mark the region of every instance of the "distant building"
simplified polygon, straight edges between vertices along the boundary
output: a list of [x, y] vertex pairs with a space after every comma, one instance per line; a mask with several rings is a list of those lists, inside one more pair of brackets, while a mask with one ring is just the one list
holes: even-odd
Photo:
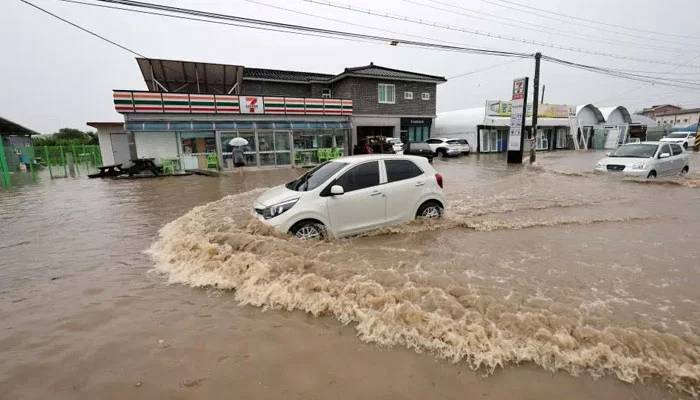
[[6, 163], [10, 171], [14, 171], [18, 169], [20, 162], [29, 163], [31, 158], [28, 150], [31, 146], [31, 135], [38, 135], [38, 133], [7, 119], [0, 117], [0, 137], [4, 150]]
[[655, 113], [651, 118], [655, 120], [660, 126], [669, 127], [684, 127], [698, 122], [700, 118], [700, 108], [687, 109], [671, 110], [664, 112]]
[[316, 164], [339, 154], [350, 154], [354, 146], [366, 136], [400, 137], [406, 141], [422, 141], [429, 137], [436, 111], [436, 85], [446, 81], [443, 77], [383, 67], [371, 63], [363, 67], [347, 68], [337, 75], [307, 72], [254, 68], [233, 65], [136, 58], [149, 91], [115, 90], [113, 94], [116, 111], [124, 115], [123, 129], [107, 124], [97, 126], [104, 155], [112, 152], [114, 161], [135, 158], [177, 158], [183, 169], [210, 168], [214, 163], [219, 168], [232, 168], [233, 148], [230, 144], [234, 138], [239, 137], [247, 141], [244, 151], [245, 165], [250, 166], [295, 166]]
[[682, 109], [682, 107], [674, 105], [668, 104], [663, 104], [661, 105], [654, 105], [648, 108], [643, 109], [640, 113], [639, 111], [638, 114], [653, 118], [658, 114], [663, 114], [678, 111]]

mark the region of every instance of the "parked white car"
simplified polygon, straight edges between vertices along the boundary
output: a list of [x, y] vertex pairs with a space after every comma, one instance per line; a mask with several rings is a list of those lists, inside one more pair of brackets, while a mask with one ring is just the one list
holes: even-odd
[[446, 202], [442, 186], [443, 182], [442, 176], [436, 172], [425, 158], [416, 156], [388, 155], [373, 154], [343, 157], [321, 164], [294, 181], [268, 190], [254, 201], [254, 212], [259, 220], [274, 227], [279, 231], [292, 234], [301, 239], [321, 239], [328, 236], [342, 237], [386, 226], [399, 224], [418, 218], [440, 218], [443, 214]]
[[452, 139], [448, 139], [447, 142], [449, 144], [455, 144], [459, 147], [462, 154], [466, 154], [467, 155], [471, 152], [471, 148], [467, 140], [463, 138], [454, 138]]
[[662, 142], [676, 143], [680, 145], [685, 149], [693, 149], [695, 145], [696, 132], [688, 131], [681, 132], [673, 132], [669, 134], [660, 140]]
[[595, 171], [602, 172], [620, 173], [625, 175], [652, 178], [671, 175], [685, 174], [689, 173], [689, 155], [683, 149], [680, 144], [661, 142], [643, 142], [622, 145], [618, 149], [599, 161], [595, 167]]
[[429, 145], [435, 156], [457, 156], [463, 153], [463, 147], [453, 139], [447, 138], [431, 138], [424, 141]]
[[400, 138], [387, 138], [387, 143], [391, 144], [393, 149], [396, 154], [403, 154], [404, 150], [404, 145], [401, 140]]

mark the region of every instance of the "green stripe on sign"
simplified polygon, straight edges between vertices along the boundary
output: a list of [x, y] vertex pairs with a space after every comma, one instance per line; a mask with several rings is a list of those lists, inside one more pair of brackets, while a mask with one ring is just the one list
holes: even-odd
[[186, 101], [163, 101], [163, 104], [166, 105], [177, 105], [188, 106], [190, 102]]
[[323, 108], [323, 105], [310, 104], [306, 104], [306, 107], [309, 108], [319, 108], [319, 109]]
[[194, 101], [194, 100], [190, 103], [194, 106], [215, 106], [215, 103], [213, 102], [206, 102]]
[[286, 107], [289, 108], [304, 108], [304, 104], [286, 104]]
[[134, 103], [138, 105], [160, 105], [162, 104], [160, 100], [134, 100]]
[[239, 103], [237, 102], [217, 102], [217, 106], [239, 106]]
[[130, 100], [121, 100], [115, 99], [114, 102], [114, 104], [124, 104], [131, 105], [132, 103], [132, 101]]

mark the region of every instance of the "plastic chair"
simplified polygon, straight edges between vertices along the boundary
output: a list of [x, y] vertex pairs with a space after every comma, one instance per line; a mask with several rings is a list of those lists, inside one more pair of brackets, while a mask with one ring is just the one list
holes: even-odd
[[332, 157], [331, 149], [323, 148], [321, 148], [317, 150], [317, 152], [318, 162], [321, 163], [329, 160], [333, 158]]
[[216, 153], [211, 153], [207, 154], [207, 169], [218, 169], [218, 158]]
[[175, 160], [171, 159], [161, 159], [161, 163], [163, 174], [171, 174], [171, 175], [175, 174], [176, 167], [175, 162]]
[[302, 156], [301, 152], [295, 151], [294, 156], [294, 161], [295, 165], [300, 165], [303, 163]]
[[342, 148], [335, 148], [331, 151], [333, 151], [333, 158], [339, 158], [344, 156], [344, 149]]

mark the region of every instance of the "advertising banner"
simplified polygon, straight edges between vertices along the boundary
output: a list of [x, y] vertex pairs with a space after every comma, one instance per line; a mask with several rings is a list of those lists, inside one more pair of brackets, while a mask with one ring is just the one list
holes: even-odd
[[524, 116], [527, 92], [528, 78], [515, 79], [513, 83], [513, 89], [510, 126], [508, 146], [508, 151], [520, 152], [522, 148], [521, 139], [525, 123], [525, 114]]
[[[567, 118], [572, 115], [575, 115], [575, 107], [573, 106], [562, 104], [540, 104], [538, 108], [538, 117], [543, 118]], [[486, 116], [511, 117], [512, 105], [511, 101], [493, 100], [487, 100], [486, 105]], [[532, 117], [532, 105], [528, 103], [526, 117]]]

